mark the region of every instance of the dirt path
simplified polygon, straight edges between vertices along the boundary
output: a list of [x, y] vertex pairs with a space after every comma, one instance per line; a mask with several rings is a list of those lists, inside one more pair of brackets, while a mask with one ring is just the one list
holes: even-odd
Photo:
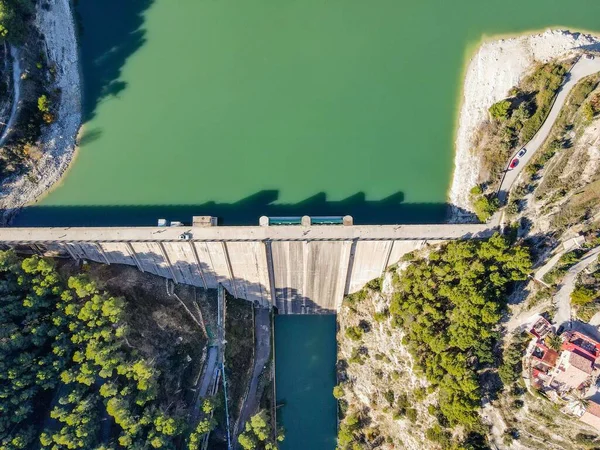
[[259, 379], [269, 359], [271, 351], [270, 345], [271, 337], [271, 329], [270, 310], [265, 308], [257, 308], [255, 315], [255, 336], [256, 342], [254, 366], [250, 387], [246, 400], [242, 408], [236, 433], [243, 430], [244, 425], [249, 418], [258, 411], [261, 394], [258, 390]]
[[9, 118], [0, 137], [0, 147], [3, 146], [12, 128], [17, 117], [18, 108], [18, 104], [20, 100], [21, 72], [18, 49], [11, 45], [10, 49], [10, 53], [13, 60], [13, 66], [12, 70], [13, 80], [13, 93], [12, 104]]

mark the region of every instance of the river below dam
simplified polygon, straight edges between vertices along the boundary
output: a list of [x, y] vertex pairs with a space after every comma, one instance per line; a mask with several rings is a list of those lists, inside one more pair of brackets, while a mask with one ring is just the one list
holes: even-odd
[[[299, 2], [275, 0], [180, 0], [176, 3], [166, 0], [79, 0], [78, 5], [84, 97], [84, 123], [79, 154], [60, 186], [17, 218], [14, 225], [154, 225], [159, 217], [189, 223], [192, 215], [218, 215], [221, 224], [257, 224], [259, 215], [353, 215], [357, 224], [438, 222], [444, 219], [453, 158], [453, 143], [464, 68], [468, 55], [484, 35], [509, 34], [558, 26], [574, 29], [598, 29], [599, 0], [505, 0], [501, 2], [416, 0], [306, 0]], [[335, 403], [330, 391], [335, 381], [335, 317], [277, 317], [276, 326], [278, 398], [286, 403], [279, 413], [288, 434], [283, 449], [333, 450], [335, 446]]]
[[276, 315], [275, 328], [276, 394], [278, 404], [282, 405], [278, 410], [278, 420], [285, 428], [285, 439], [281, 446], [282, 450], [335, 449], [337, 420], [336, 412], [337, 404], [332, 394], [336, 381], [335, 367], [336, 355], [336, 317], [332, 315]]

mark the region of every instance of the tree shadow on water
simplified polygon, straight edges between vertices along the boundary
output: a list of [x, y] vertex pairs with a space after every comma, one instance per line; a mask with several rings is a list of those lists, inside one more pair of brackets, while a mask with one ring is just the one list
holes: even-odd
[[144, 23], [144, 14], [154, 2], [154, 0], [79, 0], [77, 6], [79, 25], [80, 54], [83, 77], [83, 92], [84, 98], [83, 115], [84, 123], [90, 120], [94, 117], [97, 106], [104, 98], [117, 95], [127, 88], [127, 83], [120, 79], [122, 70], [129, 57], [142, 47], [146, 41], [146, 31], [143, 27]]
[[442, 203], [408, 203], [404, 201], [404, 194], [399, 192], [381, 200], [371, 201], [361, 192], [339, 201], [328, 200], [326, 193], [319, 193], [300, 202], [287, 204], [278, 203], [279, 190], [264, 190], [236, 202], [228, 203], [207, 202], [202, 204], [186, 205], [125, 205], [39, 206], [28, 206], [12, 222], [12, 226], [156, 226], [158, 218], [190, 224], [193, 215], [208, 215], [218, 217], [220, 225], [258, 225], [260, 215], [272, 216], [337, 216], [352, 215], [356, 225], [389, 224], [422, 224], [443, 223], [447, 218], [450, 204]]

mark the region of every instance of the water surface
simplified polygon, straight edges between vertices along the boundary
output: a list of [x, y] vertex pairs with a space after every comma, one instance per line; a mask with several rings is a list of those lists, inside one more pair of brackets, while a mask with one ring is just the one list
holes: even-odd
[[281, 447], [282, 450], [334, 450], [336, 445], [336, 401], [332, 394], [336, 382], [335, 373], [336, 351], [336, 318], [332, 315], [312, 316], [306, 315], [286, 316], [276, 316], [275, 325], [275, 346], [277, 403], [285, 405], [278, 409], [278, 419], [284, 427], [286, 437]]
[[454, 125], [466, 49], [481, 38], [482, 34], [511, 33], [558, 24], [581, 29], [599, 28], [600, 4], [597, 0], [506, 0], [494, 3], [471, 0], [374, 0], [300, 0], [178, 0], [176, 5], [168, 0], [80, 0], [83, 76], [85, 84], [86, 130], [78, 159], [62, 185], [19, 221], [23, 224], [151, 224], [159, 217], [188, 220], [193, 213], [219, 215], [225, 223], [256, 223], [261, 214], [353, 214], [357, 223], [441, 221], [452, 169]]

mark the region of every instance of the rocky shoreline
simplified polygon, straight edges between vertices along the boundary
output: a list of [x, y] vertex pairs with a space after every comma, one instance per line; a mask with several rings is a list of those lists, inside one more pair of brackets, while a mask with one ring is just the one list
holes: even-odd
[[35, 25], [43, 35], [44, 50], [49, 64], [55, 68], [54, 78], [50, 82], [49, 89], [60, 92], [60, 101], [56, 107], [56, 121], [43, 127], [39, 145], [41, 157], [36, 164], [35, 174], [22, 174], [6, 181], [0, 191], [0, 208], [3, 212], [0, 218], [1, 224], [7, 224], [21, 208], [43, 196], [53, 185], [57, 183], [68, 168], [75, 154], [77, 135], [82, 122], [82, 99], [78, 49], [75, 22], [70, 0], [57, 0], [48, 7], [38, 6]]
[[477, 157], [470, 151], [475, 133], [480, 124], [488, 117], [488, 107], [507, 96], [509, 89], [518, 84], [524, 75], [528, 72], [535, 62], [545, 62], [558, 57], [567, 57], [583, 50], [600, 49], [600, 37], [563, 30], [548, 30], [543, 33], [485, 42], [472, 57], [468, 65], [464, 83], [458, 130], [455, 145], [455, 160], [453, 177], [449, 195], [449, 202], [454, 206], [451, 221], [460, 222], [463, 217], [459, 210], [472, 211], [469, 199], [469, 191], [478, 183], [479, 173], [479, 162]]

